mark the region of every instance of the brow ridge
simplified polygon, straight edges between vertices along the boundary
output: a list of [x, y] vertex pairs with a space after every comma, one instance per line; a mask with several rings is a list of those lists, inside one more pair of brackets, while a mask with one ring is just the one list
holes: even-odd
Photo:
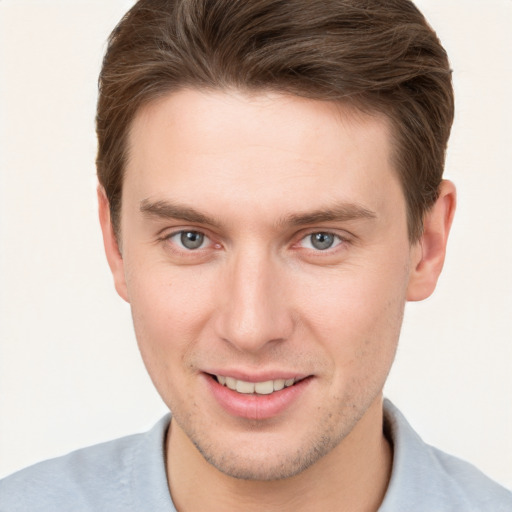
[[334, 205], [330, 207], [314, 211], [289, 215], [280, 220], [279, 224], [286, 224], [295, 226], [327, 222], [338, 222], [362, 219], [374, 219], [377, 217], [376, 213], [360, 205], [353, 203], [344, 203]]
[[[373, 219], [377, 217], [376, 213], [360, 205], [353, 203], [341, 203], [322, 209], [309, 212], [289, 214], [283, 217], [276, 223], [279, 226], [285, 225], [298, 226], [326, 222], [340, 222], [361, 219]], [[208, 225], [218, 227], [219, 223], [207, 215], [191, 207], [167, 200], [152, 201], [148, 199], [143, 199], [140, 204], [140, 210], [145, 216], [167, 219], [176, 219], [188, 222]]]
[[153, 217], [165, 219], [175, 219], [193, 223], [205, 224], [213, 226], [218, 226], [218, 223], [208, 216], [191, 207], [182, 205], [181, 204], [165, 200], [152, 201], [148, 199], [145, 199], [140, 202], [140, 211], [145, 215], [149, 217]]

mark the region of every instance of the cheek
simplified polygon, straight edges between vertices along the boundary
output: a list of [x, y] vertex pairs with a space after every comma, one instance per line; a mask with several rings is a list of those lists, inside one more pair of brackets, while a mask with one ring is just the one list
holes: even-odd
[[373, 367], [390, 365], [393, 359], [400, 331], [405, 303], [407, 280], [406, 264], [401, 267], [389, 267], [385, 270], [376, 267], [373, 271], [367, 267], [336, 275], [332, 275], [324, 287], [308, 287], [309, 290], [317, 289], [317, 293], [309, 294], [304, 304], [311, 329], [316, 331], [340, 369], [355, 368], [363, 365]]
[[170, 377], [169, 368], [187, 359], [187, 354], [193, 350], [211, 310], [211, 295], [208, 283], [198, 270], [173, 271], [166, 265], [157, 264], [152, 267], [139, 268], [134, 265], [128, 265], [127, 283], [134, 326], [139, 349], [150, 374], [165, 372], [165, 379]]
[[149, 280], [143, 282], [133, 283], [131, 307], [134, 328], [140, 353], [147, 371], [156, 389], [169, 409], [173, 410], [180, 407], [179, 402], [192, 403], [195, 395], [182, 384], [194, 374], [187, 364], [198, 338], [201, 324], [200, 308], [187, 306], [187, 300], [179, 286], [175, 286], [172, 280], [153, 282]]

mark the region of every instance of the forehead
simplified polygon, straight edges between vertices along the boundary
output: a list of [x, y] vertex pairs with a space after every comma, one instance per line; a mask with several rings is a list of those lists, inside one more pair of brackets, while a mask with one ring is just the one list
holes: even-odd
[[237, 205], [246, 211], [249, 205], [257, 212], [263, 207], [281, 208], [281, 214], [291, 214], [303, 204], [321, 208], [323, 203], [345, 201], [364, 203], [372, 210], [382, 208], [386, 189], [398, 187], [398, 180], [391, 163], [391, 141], [389, 124], [385, 116], [364, 114], [348, 106], [273, 93], [247, 95], [239, 92], [203, 92], [195, 90], [184, 90], [169, 95], [142, 108], [134, 120], [129, 139], [129, 160], [127, 164], [123, 197], [129, 194], [132, 201], [155, 200], [166, 196], [194, 205], [207, 201], [209, 206], [221, 208], [228, 213], [226, 204]]
[[[282, 93], [261, 91], [253, 93], [240, 92], [235, 90], [217, 91], [203, 91], [195, 89], [184, 89], [153, 101], [139, 109], [132, 124], [129, 139], [129, 147], [153, 141], [155, 146], [162, 142], [155, 132], [155, 128], [163, 137], [172, 134], [172, 140], [178, 143], [180, 151], [193, 151], [210, 149], [216, 151], [222, 138], [223, 146], [231, 145], [241, 149], [259, 143], [292, 151], [298, 155], [309, 153], [309, 145], [317, 144], [321, 138], [324, 142], [322, 150], [329, 157], [335, 144], [337, 150], [343, 142], [338, 135], [340, 131], [352, 130], [351, 145], [377, 138], [388, 138], [390, 122], [384, 114], [364, 112], [352, 105], [336, 102], [315, 100]], [[318, 156], [316, 152], [310, 156]]]

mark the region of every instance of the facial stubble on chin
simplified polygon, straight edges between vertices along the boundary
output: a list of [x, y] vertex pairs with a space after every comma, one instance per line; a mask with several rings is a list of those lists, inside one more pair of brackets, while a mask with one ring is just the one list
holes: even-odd
[[[339, 445], [350, 433], [371, 405], [376, 397], [368, 397], [364, 407], [357, 406], [357, 400], [346, 400], [344, 405], [338, 408], [337, 412], [323, 411], [322, 416], [323, 420], [318, 423], [319, 427], [316, 431], [308, 434], [302, 441], [299, 447], [290, 453], [277, 454], [270, 446], [268, 453], [264, 458], [252, 459], [233, 450], [229, 451], [226, 446], [219, 446], [205, 439], [192, 425], [193, 421], [188, 422], [189, 428], [184, 427], [179, 416], [173, 415], [173, 420], [186, 435], [206, 462], [225, 475], [236, 479], [252, 481], [276, 481], [293, 477], [307, 470]], [[246, 423], [247, 430], [256, 436], [264, 429], [257, 419]], [[353, 412], [359, 409], [358, 413], [355, 417]]]

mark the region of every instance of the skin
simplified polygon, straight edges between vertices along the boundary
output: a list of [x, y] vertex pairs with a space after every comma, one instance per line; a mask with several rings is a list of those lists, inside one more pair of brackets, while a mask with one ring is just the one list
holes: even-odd
[[[348, 107], [273, 93], [205, 92], [183, 89], [143, 108], [133, 122], [122, 199], [121, 234], [113, 235], [105, 193], [99, 188], [100, 217], [107, 255], [118, 293], [130, 304], [141, 354], [154, 384], [174, 415], [167, 438], [169, 487], [178, 510], [211, 510], [213, 502], [219, 510], [376, 510], [384, 495], [391, 468], [391, 450], [382, 433], [382, 389], [395, 355], [406, 300], [421, 300], [432, 293], [443, 264], [446, 243], [455, 205], [455, 190], [451, 183], [443, 182], [439, 199], [426, 217], [423, 238], [414, 244], [408, 240], [405, 200], [393, 165], [390, 128], [386, 118], [356, 112]], [[277, 414], [265, 419], [240, 417], [227, 412], [212, 395], [210, 373], [257, 381], [283, 374], [308, 378], [297, 398]], [[180, 232], [205, 234], [203, 245], [191, 251], [182, 245]], [[330, 233], [334, 244], [323, 251], [314, 247], [311, 234]]]

